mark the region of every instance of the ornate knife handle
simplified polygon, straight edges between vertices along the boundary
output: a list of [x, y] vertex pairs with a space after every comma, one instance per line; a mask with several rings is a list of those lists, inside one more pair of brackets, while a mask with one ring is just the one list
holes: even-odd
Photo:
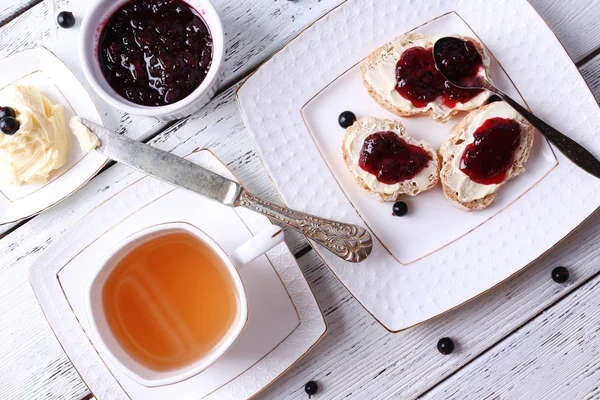
[[247, 208], [265, 215], [301, 233], [343, 259], [350, 262], [361, 262], [372, 252], [372, 239], [370, 233], [360, 226], [324, 219], [277, 205], [261, 199], [243, 189], [235, 205]]

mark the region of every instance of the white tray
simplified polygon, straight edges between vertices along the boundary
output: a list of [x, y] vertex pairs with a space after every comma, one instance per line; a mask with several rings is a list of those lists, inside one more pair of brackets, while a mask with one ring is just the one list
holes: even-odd
[[[74, 225], [31, 266], [29, 273], [33, 288], [45, 314], [60, 343], [93, 394], [99, 399], [199, 399], [203, 398], [236, 399], [253, 397], [294, 364], [319, 341], [326, 331], [325, 321], [307, 282], [284, 242], [243, 268], [240, 273], [248, 294], [249, 306], [248, 324], [239, 339], [225, 355], [205, 371], [181, 383], [155, 388], [144, 387], [129, 378], [107, 360], [86, 331], [89, 325], [86, 313], [84, 288], [88, 278], [104, 254], [124, 238], [148, 226], [171, 221], [181, 221], [195, 225], [207, 233], [227, 251], [231, 251], [270, 224], [268, 218], [244, 209], [232, 209], [150, 178], [143, 178], [119, 193], [95, 209]], [[236, 179], [215, 156], [206, 149], [190, 156], [190, 160], [231, 178]]]
[[357, 64], [376, 48], [395, 37], [414, 29], [433, 35], [460, 33], [478, 38], [493, 54], [492, 77], [500, 88], [519, 98], [519, 92], [534, 111], [596, 154], [600, 156], [600, 115], [597, 104], [578, 71], [552, 32], [526, 1], [460, 1], [438, 0], [433, 2], [353, 0], [344, 3], [321, 18], [260, 67], [238, 90], [239, 106], [266, 168], [288, 206], [325, 217], [368, 226], [376, 238], [370, 258], [360, 265], [351, 265], [314, 246], [330, 268], [361, 304], [387, 329], [395, 333], [436, 316], [473, 298], [506, 279], [534, 260], [574, 229], [600, 205], [600, 181], [582, 171], [556, 152], [538, 135], [525, 173], [502, 189], [493, 205], [484, 211], [468, 213], [454, 207], [443, 197], [440, 187], [408, 200], [410, 215], [402, 218], [391, 217], [391, 203], [383, 204], [359, 192], [341, 160], [341, 144], [344, 132], [337, 124], [337, 115], [347, 108], [361, 117], [371, 115], [401, 119], [409, 134], [439, 145], [460, 117], [440, 125], [425, 117], [409, 119], [396, 117], [383, 110], [372, 101], [361, 84]]

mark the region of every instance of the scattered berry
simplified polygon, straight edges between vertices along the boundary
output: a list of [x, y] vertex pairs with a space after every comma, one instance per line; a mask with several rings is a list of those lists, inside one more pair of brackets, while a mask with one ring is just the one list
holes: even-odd
[[305, 391], [309, 396], [310, 399], [311, 397], [311, 396], [316, 394], [318, 391], [318, 386], [317, 382], [313, 381], [308, 381], [310, 382], [307, 382], [304, 389]]
[[406, 215], [408, 212], [408, 207], [406, 203], [402, 201], [398, 201], [393, 204], [393, 215], [401, 217]]
[[440, 353], [444, 355], [448, 355], [450, 354], [454, 351], [455, 347], [453, 340], [447, 337], [443, 337], [445, 338], [440, 339], [437, 344], [437, 348]]
[[339, 125], [344, 129], [349, 127], [353, 125], [353, 123], [357, 120], [355, 114], [350, 111], [344, 111], [339, 115], [338, 120]]
[[553, 280], [557, 283], [566, 283], [569, 278], [569, 271], [564, 267], [560, 266], [553, 269], [551, 275]]
[[72, 12], [65, 11], [61, 11], [57, 16], [57, 22], [60, 27], [63, 28], [67, 29], [73, 27], [75, 24], [75, 18]]
[[11, 135], [15, 134], [18, 130], [20, 126], [20, 125], [17, 119], [13, 117], [5, 117], [0, 120], [0, 129], [4, 134]]
[[4, 106], [6, 107], [0, 107], [0, 119], [7, 117], [16, 117], [16, 113], [14, 109], [10, 107]]

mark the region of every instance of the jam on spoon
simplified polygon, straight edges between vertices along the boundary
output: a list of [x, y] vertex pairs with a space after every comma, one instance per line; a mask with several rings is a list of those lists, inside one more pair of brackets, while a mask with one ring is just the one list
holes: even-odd
[[[428, 49], [416, 45], [404, 51], [396, 65], [397, 92], [403, 97], [411, 101], [415, 107], [423, 107], [441, 97], [443, 104], [450, 108], [455, 107], [457, 103], [465, 103], [483, 91], [481, 90], [471, 90], [458, 88], [447, 81], [444, 77], [436, 68], [432, 48]], [[448, 46], [441, 49], [444, 53], [446, 58], [454, 69], [466, 71], [470, 74], [476, 74], [483, 65], [483, 61], [474, 44], [470, 41], [461, 41], [466, 44], [461, 47], [452, 47]]]
[[359, 166], [364, 170], [376, 176], [378, 181], [385, 184], [393, 184], [413, 178], [426, 167], [431, 158], [429, 154], [422, 148], [408, 143], [399, 137], [396, 133], [389, 131], [373, 133], [366, 138], [361, 149], [359, 160]]
[[478, 74], [483, 65], [482, 58], [475, 46], [471, 41], [452, 38], [456, 40], [444, 40], [434, 47], [435, 55], [440, 61], [443, 67], [444, 75], [451, 81], [456, 82], [460, 82], [462, 86], [471, 86], [476, 80]]
[[472, 144], [467, 145], [460, 161], [460, 170], [466, 174], [473, 181], [480, 184], [498, 184], [504, 181], [507, 172], [513, 164], [514, 158], [514, 154], [520, 143], [521, 138], [520, 125], [514, 119], [496, 118], [490, 118], [483, 123], [474, 133], [474, 140]]
[[[444, 63], [445, 59], [445, 53], [444, 48], [452, 48], [457, 47], [450, 42], [465, 42], [460, 39], [453, 37], [444, 37], [437, 40], [434, 45], [434, 58], [437, 68], [445, 77], [449, 81], [456, 86], [466, 89], [485, 89], [495, 94], [512, 107], [563, 153], [566, 157], [578, 166], [595, 177], [600, 178], [600, 160], [577, 142], [565, 135], [537, 117], [527, 109], [496, 87], [487, 76], [485, 72], [479, 73], [475, 76], [467, 77], [456, 76], [451, 62]], [[446, 64], [449, 70], [447, 72]]]
[[197, 12], [181, 0], [134, 0], [124, 4], [110, 17], [102, 32], [99, 47], [99, 58], [103, 74], [112, 88], [123, 97], [135, 103], [148, 106], [160, 106], [174, 103], [191, 94], [205, 79], [212, 61], [212, 37], [206, 25]]

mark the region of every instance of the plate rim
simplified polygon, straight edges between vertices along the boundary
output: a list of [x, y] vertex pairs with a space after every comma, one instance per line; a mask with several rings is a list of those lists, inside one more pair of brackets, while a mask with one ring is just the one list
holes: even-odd
[[[464, 305], [488, 293], [516, 276], [564, 241], [577, 229], [592, 217], [600, 208], [598, 206], [563, 236], [523, 266], [506, 277], [475, 295], [437, 314], [405, 327], [396, 330], [391, 329], [378, 318], [360, 301], [339, 277], [334, 270], [325, 260], [315, 245], [309, 240], [312, 248], [321, 259], [323, 263], [342, 285], [356, 300], [363, 309], [380, 325], [388, 332], [394, 334], [399, 333], [430, 321], [447, 314]], [[259, 70], [309, 29], [339, 8], [350, 1], [344, 0], [342, 2], [329, 10], [299, 32], [261, 63], [239, 84], [234, 93], [239, 112], [245, 127], [249, 131], [251, 139], [254, 145], [259, 159], [281, 202], [287, 205], [264, 160], [243, 110], [240, 99], [240, 91]], [[588, 83], [561, 41], [545, 20], [528, 0], [523, 0], [546, 26], [569, 59], [591, 97], [595, 98], [593, 93]], [[413, 31], [424, 25], [448, 14], [454, 13], [479, 37], [477, 33], [454, 8], [416, 26], [407, 32]], [[497, 61], [525, 103], [527, 110], [529, 106], [519, 89], [498, 59], [494, 56]], [[540, 182], [545, 178], [561, 164], [553, 147], [548, 143], [553, 154], [556, 159], [556, 163], [536, 184]], [[317, 95], [313, 95], [301, 108], [310, 102]], [[596, 103], [600, 110], [600, 104]]]

